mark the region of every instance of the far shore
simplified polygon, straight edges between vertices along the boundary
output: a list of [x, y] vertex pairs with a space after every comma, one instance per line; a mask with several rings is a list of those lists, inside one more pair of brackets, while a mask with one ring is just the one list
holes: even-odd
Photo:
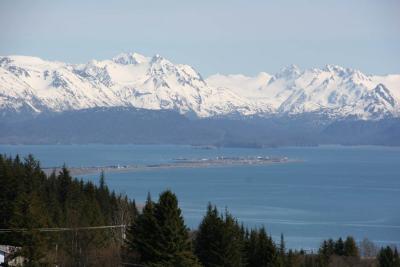
[[[179, 159], [175, 159], [170, 163], [151, 164], [143, 165], [137, 165], [133, 164], [129, 165], [96, 166], [76, 167], [68, 167], [68, 169], [72, 175], [78, 175], [97, 174], [101, 172], [110, 173], [116, 173], [131, 172], [157, 170], [183, 168], [203, 168], [216, 167], [239, 166], [253, 166], [279, 164], [297, 162], [301, 162], [301, 160], [293, 159], [289, 159], [285, 157], [218, 157], [217, 158], [189, 159], [183, 158]], [[49, 167], [42, 170], [49, 176], [53, 171], [57, 173], [62, 170], [62, 167]]]

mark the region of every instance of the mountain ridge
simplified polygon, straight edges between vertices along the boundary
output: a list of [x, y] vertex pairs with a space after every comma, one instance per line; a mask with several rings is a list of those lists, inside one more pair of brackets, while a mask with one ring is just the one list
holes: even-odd
[[372, 120], [400, 116], [400, 74], [382, 76], [366, 75], [359, 71], [334, 65], [327, 65], [323, 68], [302, 70], [293, 64], [274, 74], [261, 72], [253, 78], [242, 74], [232, 75], [214, 74], [205, 79], [192, 67], [185, 64], [175, 64], [160, 55], [148, 57], [135, 53], [122, 53], [108, 60], [92, 60], [84, 64], [72, 64], [56, 61], [47, 61], [36, 57], [22, 56], [10, 56], [0, 57], [0, 113], [4, 115], [23, 112], [37, 114], [45, 112], [58, 112], [103, 107], [132, 107], [153, 110], [175, 110], [184, 115], [203, 118], [219, 116], [261, 116], [294, 115], [312, 113], [322, 113], [334, 119], [350, 117], [367, 120]]
[[45, 113], [23, 119], [0, 120], [0, 144], [90, 144], [94, 143], [109, 144], [169, 144], [192, 145], [223, 147], [250, 147], [254, 148], [284, 146], [311, 146], [336, 144], [347, 145], [373, 145], [400, 146], [400, 118], [391, 118], [379, 120], [338, 119], [334, 121], [315, 113], [302, 114], [290, 116], [268, 117], [251, 116], [236, 118], [222, 117], [190, 118], [172, 110], [157, 110], [139, 109], [131, 107], [100, 107], [96, 108], [59, 112]]

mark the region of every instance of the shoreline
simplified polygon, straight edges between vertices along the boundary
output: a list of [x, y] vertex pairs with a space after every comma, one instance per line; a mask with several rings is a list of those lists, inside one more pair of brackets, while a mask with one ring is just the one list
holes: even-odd
[[[214, 159], [175, 159], [170, 163], [165, 163], [141, 165], [132, 164], [128, 165], [95, 166], [79, 167], [67, 167], [71, 175], [78, 175], [97, 174], [103, 171], [106, 173], [115, 173], [134, 172], [143, 171], [160, 170], [184, 168], [199, 168], [222, 167], [233, 166], [231, 167], [242, 166], [256, 166], [289, 163], [300, 162], [303, 160], [293, 159], [289, 159], [286, 157], [279, 158], [259, 157], [233, 158], [225, 157], [218, 157]], [[62, 170], [62, 167], [49, 167], [41, 169], [49, 176], [54, 171], [57, 173]]]

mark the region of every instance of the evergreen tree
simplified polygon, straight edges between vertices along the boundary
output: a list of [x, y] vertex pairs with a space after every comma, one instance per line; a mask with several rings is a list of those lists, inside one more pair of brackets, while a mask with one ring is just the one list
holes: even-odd
[[334, 253], [339, 256], [343, 256], [344, 254], [344, 243], [341, 237], [336, 241], [335, 246], [335, 248]]
[[243, 256], [244, 245], [243, 234], [239, 225], [235, 218], [225, 210], [225, 218], [223, 226], [222, 246], [225, 248], [224, 255], [225, 255], [224, 266], [243, 266], [245, 263], [244, 254]]
[[[66, 204], [69, 191], [72, 184], [72, 180], [69, 171], [66, 167], [65, 164], [62, 168], [62, 169], [57, 178], [58, 186], [57, 185], [58, 191], [58, 195], [61, 206], [64, 213], [66, 212]], [[64, 220], [66, 219], [65, 217]]]
[[217, 209], [209, 204], [207, 209], [207, 213], [200, 224], [195, 243], [195, 251], [201, 263], [205, 266], [242, 266], [245, 264], [244, 253], [244, 239], [245, 231], [241, 228], [233, 217], [226, 211], [224, 216], [220, 215]]
[[105, 190], [106, 186], [105, 179], [105, 174], [103, 169], [100, 174], [99, 183], [99, 190]]
[[286, 251], [285, 240], [284, 242], [284, 237], [283, 233], [281, 233], [280, 238], [279, 254], [281, 255], [285, 255]]
[[126, 247], [129, 253], [128, 259], [134, 262], [151, 266], [175, 266], [180, 267], [189, 266], [198, 266], [197, 258], [193, 254], [188, 230], [185, 225], [178, 204], [176, 196], [170, 191], [165, 191], [160, 195], [158, 203], [152, 202], [149, 196], [143, 211], [134, 221], [128, 231], [126, 242]]
[[348, 236], [345, 241], [344, 244], [344, 255], [350, 257], [359, 257], [359, 253], [358, 248], [355, 241], [353, 237], [349, 236]]
[[261, 260], [259, 258], [259, 248], [258, 244], [259, 242], [259, 238], [258, 233], [256, 229], [251, 229], [251, 230], [245, 242], [245, 249], [246, 253], [247, 265], [249, 267], [254, 267], [259, 266]]
[[[104, 225], [108, 218], [111, 223], [114, 218], [109, 218], [117, 215], [109, 213], [106, 207], [112, 205], [117, 210], [124, 206], [129, 207], [128, 216], [135, 211], [134, 204], [125, 197], [110, 194], [104, 183], [102, 191], [92, 183], [74, 179], [70, 175], [68, 169], [64, 166], [58, 175], [54, 172], [48, 176], [42, 171], [39, 163], [30, 155], [22, 161], [17, 155], [14, 159], [0, 155], [0, 183], [2, 187], [0, 194], [0, 229], [13, 229], [14, 231], [0, 234], [0, 243], [21, 247], [14, 256], [20, 255], [24, 256], [27, 266], [44, 266], [50, 262], [62, 266], [92, 265], [97, 266], [104, 265], [98, 260], [99, 252], [106, 247], [109, 251], [115, 234], [108, 229], [81, 231], [44, 232], [41, 228], [55, 227], [70, 228]], [[117, 235], [122, 236], [120, 230]]]
[[399, 267], [400, 265], [400, 261], [398, 253], [396, 248], [393, 250], [391, 247], [387, 246], [387, 247], [381, 249], [379, 252], [377, 257], [378, 261], [380, 267]]
[[328, 257], [329, 257], [335, 253], [335, 242], [331, 237], [329, 240], [328, 238], [327, 245], [327, 253]]
[[38, 230], [39, 228], [48, 227], [48, 223], [44, 206], [39, 197], [36, 193], [26, 194], [28, 193], [21, 193], [17, 199], [14, 211], [14, 215], [10, 223], [10, 227], [17, 229], [26, 229], [22, 232], [15, 232], [17, 243], [15, 244], [22, 247], [13, 255], [14, 257], [21, 256], [24, 258], [24, 266], [32, 267], [49, 265], [46, 258], [46, 252], [48, 248], [46, 245], [46, 237]]
[[332, 239], [324, 240], [319, 249], [318, 256], [319, 260], [319, 264], [322, 266], [328, 266], [330, 260], [333, 255], [338, 255], [337, 252], [338, 251], [343, 254], [344, 249], [344, 245], [342, 240], [340, 237], [336, 242]]
[[295, 254], [290, 248], [289, 251], [288, 251], [286, 259], [285, 264], [286, 267], [291, 267], [295, 266], [296, 262], [295, 261]]
[[156, 229], [158, 226], [154, 213], [155, 211], [155, 204], [152, 200], [150, 194], [148, 194], [147, 200], [141, 214], [136, 217], [128, 228], [126, 234], [125, 245], [127, 253], [126, 254], [126, 260], [131, 263], [145, 263], [149, 262], [159, 256], [156, 247], [155, 249]]
[[195, 242], [195, 252], [199, 259], [201, 263], [205, 266], [217, 266], [224, 260], [221, 257], [221, 241], [223, 233], [223, 221], [218, 212], [216, 207], [213, 207], [209, 202], [206, 214], [200, 224], [197, 234]]
[[278, 263], [277, 261], [278, 266], [285, 266], [286, 253], [286, 249], [285, 244], [284, 237], [283, 233], [281, 233], [280, 240], [280, 242], [278, 254]]
[[325, 240], [324, 240], [321, 245], [319, 249], [319, 251], [318, 253], [320, 257], [322, 262], [325, 263], [327, 263], [329, 261], [329, 257], [332, 255], [328, 252], [328, 242]]
[[270, 236], [269, 238], [266, 233], [265, 228], [261, 228], [258, 232], [257, 234], [256, 245], [257, 246], [256, 253], [256, 262], [253, 266], [265, 267], [269, 266], [273, 266], [277, 264], [276, 260], [277, 256], [277, 254], [275, 246]]
[[98, 193], [97, 196], [97, 202], [98, 200], [100, 206], [102, 207], [104, 216], [104, 222], [107, 224], [112, 224], [112, 215], [111, 202], [109, 201], [109, 197], [110, 193], [106, 184], [104, 171], [102, 170], [100, 174], [99, 183]]
[[189, 238], [189, 232], [184, 223], [180, 208], [178, 206], [178, 201], [175, 195], [171, 191], [167, 190], [160, 195], [158, 203], [155, 206], [155, 215], [158, 225], [157, 231], [158, 230], [156, 242], [157, 247], [160, 253], [160, 257], [162, 266], [177, 266], [175, 267], [183, 266], [197, 266], [197, 260], [192, 251], [192, 244]]
[[397, 248], [398, 247], [395, 247], [394, 252], [394, 257], [393, 255], [394, 259], [394, 267], [400, 267], [400, 259], [399, 254]]
[[[7, 158], [0, 155], [0, 183], [1, 187], [0, 194], [0, 229], [7, 229], [11, 220], [14, 216], [13, 212], [16, 201], [15, 201], [18, 195], [22, 190], [22, 185], [20, 181], [18, 181], [22, 174], [20, 174], [22, 166], [19, 157], [16, 157], [14, 161], [10, 158]], [[16, 240], [14, 240], [15, 235], [5, 233], [0, 235], [0, 244], [14, 244]]]

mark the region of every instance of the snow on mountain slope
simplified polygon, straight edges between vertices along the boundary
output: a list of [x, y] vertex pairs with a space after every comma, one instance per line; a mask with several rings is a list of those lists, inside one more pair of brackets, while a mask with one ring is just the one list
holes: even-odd
[[249, 77], [242, 75], [213, 75], [204, 80], [200, 74], [188, 65], [175, 64], [158, 55], [148, 57], [135, 53], [125, 53], [108, 60], [97, 61], [93, 60], [85, 64], [69, 64], [61, 62], [52, 62], [33, 57], [21, 56], [0, 57], [0, 111], [16, 112], [23, 111], [38, 113], [46, 111], [55, 112], [100, 107], [110, 107], [123, 106], [157, 110], [164, 109], [175, 110], [188, 115], [192, 114], [201, 117], [234, 115], [251, 115], [298, 114], [310, 112], [322, 113], [335, 117], [354, 116], [365, 119], [377, 119], [387, 116], [400, 116], [400, 75], [376, 76], [367, 75], [355, 70], [329, 65], [322, 69], [301, 70], [293, 65], [283, 69], [274, 76], [263, 72], [254, 77]]
[[299, 114], [307, 112], [313, 112], [324, 113], [330, 116], [337, 117], [355, 116], [362, 119], [379, 119], [386, 116], [399, 116], [400, 106], [400, 75], [376, 76], [365, 75], [359, 71], [332, 65], [328, 65], [322, 69], [310, 69], [302, 71], [295, 64], [283, 69], [278, 73], [272, 76], [267, 82], [256, 83], [259, 76], [253, 77], [247, 77], [239, 75], [212, 75], [205, 81], [216, 87], [231, 88], [238, 94], [250, 99], [258, 99], [267, 105], [271, 106], [276, 113], [283, 114]]
[[18, 111], [23, 104], [31, 107], [32, 111], [39, 112], [46, 110], [55, 111], [75, 110], [96, 107], [127, 106], [149, 109], [173, 109], [185, 114], [193, 113], [200, 117], [238, 113], [244, 115], [270, 111], [269, 107], [260, 107], [228, 90], [222, 90], [210, 87], [196, 71], [188, 65], [174, 64], [159, 55], [149, 58], [135, 53], [133, 54], [121, 54], [110, 60], [99, 61], [93, 60], [85, 64], [76, 65], [57, 62], [48, 62], [35, 57], [13, 56], [0, 58], [0, 108]]
[[224, 75], [218, 74], [213, 75], [207, 78], [207, 83], [212, 86], [217, 87], [229, 88], [238, 95], [245, 96], [249, 98], [255, 98], [264, 97], [263, 93], [260, 89], [271, 79], [271, 75], [264, 72], [260, 72], [257, 76], [253, 77], [249, 77], [241, 74]]

